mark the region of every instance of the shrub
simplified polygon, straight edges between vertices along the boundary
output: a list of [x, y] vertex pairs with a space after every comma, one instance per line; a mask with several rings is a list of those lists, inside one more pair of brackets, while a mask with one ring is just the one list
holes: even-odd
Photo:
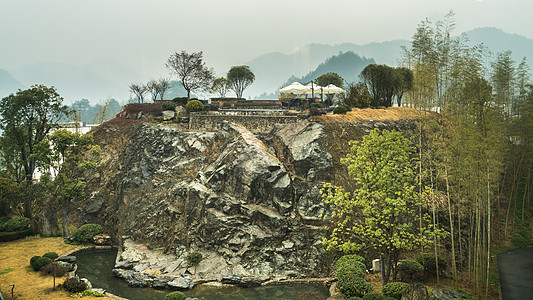
[[362, 300], [383, 300], [384, 297], [379, 293], [377, 292], [372, 292], [367, 294], [362, 297]]
[[32, 266], [35, 271], [39, 271], [45, 266], [53, 262], [52, 261], [50, 258], [45, 257], [41, 257], [37, 259], [36, 259], [32, 265]]
[[4, 230], [2, 228], [4, 223], [11, 219], [11, 218], [6, 216], [2, 216], [1, 218], [0, 216], [0, 231]]
[[157, 116], [161, 115], [162, 111], [161, 105], [160, 105], [156, 103], [129, 103], [131, 104], [127, 104], [124, 108], [127, 114], [136, 114], [142, 111], [144, 115], [152, 115]]
[[65, 266], [61, 265], [56, 262], [52, 262], [44, 266], [41, 270], [42, 273], [46, 275], [51, 275], [55, 277], [60, 277], [66, 274], [68, 270]]
[[99, 234], [102, 233], [102, 228], [100, 225], [96, 224], [85, 224], [80, 227], [75, 233], [75, 240], [81, 243], [85, 243], [91, 241], [94, 236]]
[[[433, 254], [426, 254], [422, 255], [418, 255], [416, 259], [416, 261], [422, 265], [426, 273], [434, 274], [436, 273], [435, 260], [435, 255]], [[437, 262], [438, 268], [440, 273], [444, 272], [447, 268], [447, 261], [442, 258], [439, 255], [437, 258]]]
[[52, 261], [56, 260], [59, 256], [56, 252], [47, 252], [49, 253], [45, 253], [43, 256], [43, 257], [47, 257], [51, 259]]
[[362, 298], [360, 297], [352, 297], [348, 298], [348, 300], [362, 300]]
[[197, 100], [192, 100], [188, 102], [186, 106], [186, 110], [190, 112], [194, 112], [201, 111], [205, 108], [204, 107], [203, 103]]
[[169, 101], [166, 101], [161, 103], [161, 107], [163, 110], [167, 110], [174, 111], [177, 105], [177, 103]]
[[309, 112], [310, 115], [313, 116], [318, 116], [324, 114], [324, 111], [320, 108], [314, 107], [310, 107]]
[[407, 259], [399, 261], [401, 262], [397, 269], [401, 279], [411, 279], [418, 280], [422, 274], [423, 270], [424, 272], [424, 267], [418, 262], [414, 260]]
[[365, 270], [361, 268], [360, 262], [356, 261], [352, 261], [351, 263], [349, 262], [344, 263], [338, 268], [336, 273], [338, 278], [348, 275], [356, 275], [357, 277], [364, 278], [365, 274]]
[[18, 217], [10, 219], [3, 224], [3, 231], [10, 232], [11, 232], [23, 231], [29, 228], [30, 223], [30, 219], [23, 217]]
[[[339, 268], [346, 263], [354, 264], [353, 263], [353, 262], [358, 261], [364, 264], [364, 258], [358, 255], [352, 254], [354, 255], [345, 255], [338, 259], [336, 263], [337, 269]], [[365, 265], [365, 269], [366, 271], [366, 267]]]
[[336, 107], [335, 107], [333, 111], [334, 114], [345, 114], [349, 111], [348, 110], [345, 106], [341, 105], [340, 105]]
[[33, 232], [31, 228], [29, 228], [27, 229], [22, 231], [8, 232], [0, 232], [0, 242], [4, 242], [16, 240], [24, 237], [29, 236], [33, 234]]
[[311, 103], [310, 106], [310, 108], [322, 108], [322, 105], [319, 103]]
[[183, 300], [187, 298], [185, 294], [181, 292], [177, 291], [173, 292], [172, 292], [166, 295], [165, 294], [164, 300]]
[[86, 289], [88, 290], [84, 290], [81, 294], [81, 296], [85, 296], [100, 297], [104, 297], [106, 296], [102, 293], [96, 292], [97, 291], [93, 291]]
[[65, 280], [65, 281], [62, 286], [66, 291], [73, 293], [78, 293], [82, 292], [87, 289], [87, 285], [83, 282], [74, 277], [70, 277]]
[[354, 274], [346, 274], [346, 275], [339, 277], [338, 283], [339, 289], [344, 296], [348, 298], [356, 296], [360, 297], [365, 295], [373, 290], [372, 285], [364, 280], [365, 279]]
[[391, 282], [386, 284], [386, 285], [382, 287], [382, 293], [384, 296], [391, 297], [397, 299], [401, 299], [402, 296], [405, 291], [409, 285], [408, 283], [398, 282]]
[[30, 264], [33, 268], [33, 264], [40, 258], [42, 257], [40, 256], [33, 256], [30, 260]]
[[189, 253], [186, 258], [188, 263], [192, 265], [198, 265], [203, 258], [201, 253], [200, 253], [196, 251], [192, 251], [194, 252]]
[[518, 248], [523, 248], [528, 246], [529, 244], [529, 238], [527, 232], [525, 234], [521, 232], [517, 233], [514, 233], [512, 234], [511, 243], [513, 247]]

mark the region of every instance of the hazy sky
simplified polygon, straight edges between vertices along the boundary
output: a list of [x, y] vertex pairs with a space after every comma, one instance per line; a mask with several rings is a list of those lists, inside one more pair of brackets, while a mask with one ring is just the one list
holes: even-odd
[[81, 66], [102, 58], [111, 58], [125, 64], [147, 77], [156, 77], [169, 74], [163, 65], [172, 52], [183, 50], [192, 51], [204, 50], [204, 57], [208, 65], [214, 67], [217, 73], [225, 73], [231, 65], [242, 64], [264, 53], [275, 51], [289, 53], [309, 43], [336, 44], [346, 42], [359, 44], [396, 39], [410, 39], [418, 23], [426, 18], [432, 21], [439, 20], [452, 8], [456, 13], [457, 33], [480, 27], [497, 27], [507, 32], [519, 34], [533, 39], [533, 20], [530, 15], [533, 10], [533, 1], [529, 0], [332, 0], [328, 1], [300, 0], [192, 0], [145, 0], [0, 0], [0, 69], [14, 69], [38, 61], [55, 61]]

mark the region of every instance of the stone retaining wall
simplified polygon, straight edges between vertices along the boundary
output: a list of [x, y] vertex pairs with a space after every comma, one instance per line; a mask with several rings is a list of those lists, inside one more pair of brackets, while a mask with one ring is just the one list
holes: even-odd
[[286, 111], [262, 111], [252, 110], [248, 111], [240, 110], [229, 110], [225, 111], [199, 112], [190, 114], [189, 129], [194, 131], [198, 130], [205, 131], [219, 131], [224, 121], [226, 121], [242, 125], [252, 132], [268, 132], [273, 128], [275, 124], [284, 124], [295, 123], [303, 118], [299, 115], [287, 113]]

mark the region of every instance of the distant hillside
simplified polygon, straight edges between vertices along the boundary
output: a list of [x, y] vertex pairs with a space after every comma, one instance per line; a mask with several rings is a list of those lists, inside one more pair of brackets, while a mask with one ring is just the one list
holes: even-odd
[[410, 43], [405, 40], [394, 40], [385, 42], [360, 45], [349, 43], [345, 43], [336, 45], [310, 44], [295, 52], [290, 54], [284, 54], [277, 52], [269, 53], [262, 55], [247, 63], [250, 67], [256, 76], [256, 81], [246, 90], [246, 94], [253, 95], [258, 95], [262, 93], [271, 91], [280, 87], [284, 83], [286, 79], [292, 76], [301, 77], [316, 69], [319, 65], [329, 58], [340, 53], [347, 52], [353, 52], [363, 57], [369, 57], [374, 59], [376, 63], [382, 64], [395, 65], [396, 59], [400, 55], [401, 47]]
[[8, 72], [0, 69], [0, 99], [5, 97], [12, 93], [16, 93], [18, 89], [24, 89], [25, 87], [23, 84], [16, 79]]
[[76, 66], [53, 62], [37, 62], [20, 69], [11, 71], [21, 82], [27, 86], [34, 84], [44, 84], [48, 86], [55, 86], [67, 104], [72, 103], [83, 98], [89, 99], [94, 103], [111, 98], [115, 98], [121, 101], [127, 100], [129, 96], [128, 84], [134, 82], [140, 81], [140, 76], [128, 68], [110, 60], [100, 60], [86, 66]]
[[367, 65], [376, 63], [374, 59], [370, 58], [362, 57], [353, 52], [341, 53], [328, 59], [323, 63], [318, 66], [315, 70], [302, 77], [292, 77], [287, 80], [284, 85], [297, 81], [304, 84], [319, 77], [320, 76], [329, 72], [333, 72], [338, 74], [347, 82], [353, 82], [358, 81], [358, 77], [361, 72]]
[[527, 57], [528, 63], [533, 67], [533, 40], [532, 40], [520, 35], [507, 33], [499, 29], [492, 27], [486, 27], [484, 28], [479, 28], [471, 30], [466, 33], [470, 39], [471, 45], [480, 44], [481, 43], [494, 53], [510, 50], [512, 51], [512, 58], [519, 64], [523, 57]]
[[[314, 70], [301, 77], [292, 76], [279, 86], [285, 86], [296, 81], [305, 84], [312, 80], [313, 80], [320, 76], [329, 72], [334, 72], [340, 75], [347, 82], [351, 82], [358, 81], [358, 76], [365, 67], [370, 64], [376, 63], [374, 59], [362, 57], [351, 51], [343, 53], [340, 53], [327, 59], [324, 63], [322, 63]], [[255, 98], [257, 99], [268, 99], [277, 98], [277, 88], [273, 90], [272, 89], [270, 94], [265, 93]]]

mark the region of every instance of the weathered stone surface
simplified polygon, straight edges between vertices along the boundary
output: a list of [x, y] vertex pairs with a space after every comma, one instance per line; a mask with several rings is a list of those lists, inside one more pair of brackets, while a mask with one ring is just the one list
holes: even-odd
[[178, 105], [177, 107], [176, 105], [175, 112], [177, 116], [185, 116], [187, 115], [187, 111], [186, 111], [185, 107], [184, 107], [180, 105]]
[[55, 260], [58, 261], [69, 263], [76, 263], [77, 259], [75, 256], [62, 256], [58, 258]]
[[178, 289], [180, 290], [193, 288], [195, 284], [193, 279], [191, 275], [184, 274], [183, 276], [174, 279], [174, 280], [167, 283], [167, 286], [174, 289]]
[[426, 286], [425, 286], [421, 284], [412, 284], [407, 287], [407, 288], [404, 294], [402, 295], [401, 300], [429, 300], [429, 297], [428, 292]]
[[106, 234], [100, 234], [93, 237], [93, 243], [98, 246], [107, 246], [112, 245], [112, 241], [111, 236], [110, 236]]
[[[102, 165], [87, 172], [86, 197], [73, 204], [72, 220], [79, 223], [99, 223], [117, 241], [122, 236], [132, 237], [123, 241], [123, 248], [115, 269], [118, 273], [147, 285], [156, 284], [154, 274], [177, 279], [191, 273], [195, 282], [220, 281], [223, 277], [235, 274], [243, 278], [257, 276], [315, 277], [326, 274], [328, 268], [324, 263], [326, 250], [320, 241], [325, 233], [325, 224], [320, 216], [330, 213], [329, 209], [321, 200], [320, 190], [323, 184], [334, 180], [332, 156], [329, 152], [328, 136], [323, 125], [304, 121], [294, 124], [276, 126], [271, 132], [254, 135], [244, 127], [224, 122], [218, 132], [193, 132], [185, 130], [183, 124], [159, 125], [147, 124], [134, 120], [120, 119], [130, 125], [115, 126], [111, 123], [95, 130], [93, 134], [96, 143], [102, 146]], [[203, 259], [196, 267], [188, 266], [187, 256], [193, 250], [202, 254]], [[174, 286], [191, 286], [182, 280], [172, 280]], [[357, 132], [369, 132], [373, 125], [361, 127]], [[141, 278], [134, 278], [127, 271], [138, 274]]]
[[174, 118], [176, 114], [174, 111], [173, 111], [166, 110], [162, 111], [163, 120], [166, 121], [170, 120]]
[[75, 266], [75, 264], [62, 261], [56, 261], [58, 264], [66, 268], [68, 273], [69, 272], [70, 272], [74, 270]]
[[441, 300], [448, 300], [457, 299], [466, 298], [465, 296], [453, 290], [447, 289], [437, 289], [432, 291], [432, 294]]
[[221, 283], [226, 284], [232, 284], [236, 285], [240, 283], [242, 276], [233, 274], [230, 275], [222, 277], [221, 282]]
[[57, 216], [58, 214], [57, 209], [53, 206], [45, 206], [32, 220], [32, 227], [35, 233], [52, 236], [56, 236], [60, 234]]

